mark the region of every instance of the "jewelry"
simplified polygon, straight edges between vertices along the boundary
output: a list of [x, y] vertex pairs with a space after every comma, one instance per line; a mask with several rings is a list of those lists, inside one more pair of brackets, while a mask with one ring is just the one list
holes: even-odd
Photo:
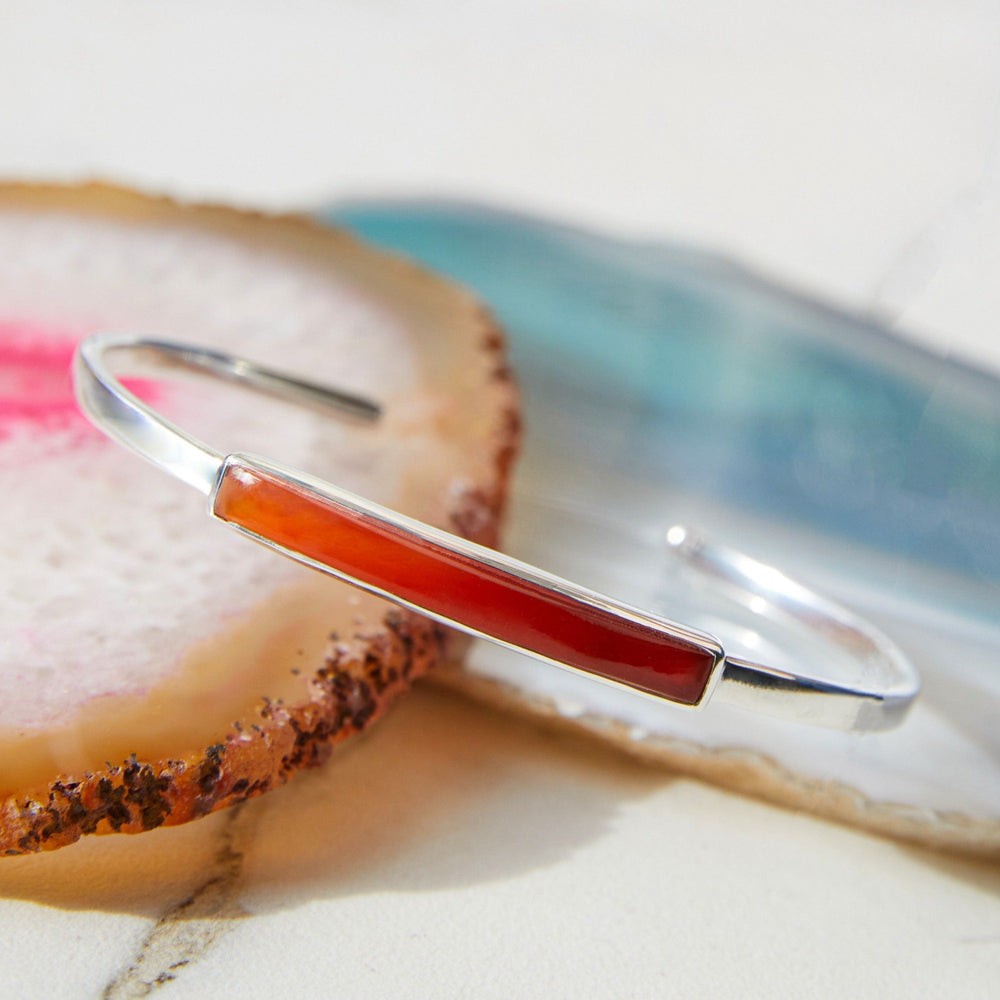
[[369, 401], [226, 354], [169, 342], [103, 334], [88, 338], [78, 349], [74, 367], [77, 396], [83, 410], [98, 428], [141, 456], [209, 496], [211, 515], [285, 556], [468, 633], [494, 641], [550, 663], [684, 707], [701, 708], [712, 698], [810, 724], [853, 730], [885, 730], [899, 724], [919, 691], [919, 676], [899, 648], [868, 623], [769, 567], [737, 552], [708, 543], [675, 526], [666, 539], [680, 557], [724, 586], [754, 595], [859, 658], [878, 682], [863, 686], [835, 683], [726, 655], [718, 638], [619, 602], [496, 551], [419, 522], [321, 480], [262, 458], [244, 454], [223, 455], [173, 425], [128, 391], [104, 363], [111, 353], [126, 361], [151, 360], [168, 367], [199, 371], [283, 399], [320, 407], [364, 421], [378, 420], [380, 407]]

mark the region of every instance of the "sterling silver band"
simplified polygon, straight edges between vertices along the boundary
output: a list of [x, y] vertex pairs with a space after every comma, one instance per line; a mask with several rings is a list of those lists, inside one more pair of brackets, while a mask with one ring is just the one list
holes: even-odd
[[[672, 528], [666, 538], [675, 554], [722, 589], [738, 595], [751, 595], [850, 654], [875, 680], [862, 686], [834, 683], [725, 654], [716, 637], [627, 606], [493, 550], [415, 522], [371, 502], [268, 461], [268, 470], [301, 488], [425, 539], [458, 555], [629, 620], [650, 623], [664, 633], [696, 645], [714, 657], [715, 666], [697, 708], [712, 698], [759, 712], [813, 725], [849, 730], [885, 730], [899, 725], [919, 691], [919, 678], [907, 658], [888, 637], [852, 613], [786, 577], [777, 570], [733, 550], [711, 544], [680, 527]], [[228, 458], [180, 429], [129, 392], [106, 364], [107, 355], [116, 355], [116, 368], [151, 360], [161, 369], [192, 369], [294, 402], [362, 421], [378, 420], [380, 408], [372, 402], [226, 354], [195, 347], [125, 335], [100, 334], [86, 339], [77, 351], [74, 370], [77, 397], [84, 412], [106, 434], [179, 479], [212, 497]], [[282, 553], [390, 599], [399, 598], [272, 543]], [[496, 637], [406, 601], [399, 601], [459, 629], [488, 638]], [[505, 642], [524, 653], [567, 667], [529, 647]]]

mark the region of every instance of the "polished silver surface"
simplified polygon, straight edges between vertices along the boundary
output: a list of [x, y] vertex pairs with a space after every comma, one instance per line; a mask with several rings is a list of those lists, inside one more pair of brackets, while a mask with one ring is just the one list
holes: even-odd
[[196, 350], [123, 335], [106, 334], [90, 337], [79, 346], [74, 359], [74, 382], [77, 399], [83, 411], [93, 423], [111, 437], [160, 468], [208, 495], [214, 487], [224, 456], [179, 428], [158, 414], [124, 387], [106, 364], [106, 356], [117, 356], [118, 363], [128, 367], [153, 356], [168, 363], [182, 355], [190, 362]]
[[[232, 457], [382, 524], [389, 524], [521, 580], [530, 581], [577, 602], [653, 628], [711, 653], [716, 664], [698, 707], [702, 707], [715, 692], [717, 700], [799, 722], [850, 730], [880, 730], [898, 726], [920, 689], [914, 668], [891, 640], [853, 614], [789, 579], [777, 570], [733, 550], [710, 544], [680, 526], [670, 530], [666, 540], [678, 557], [737, 600], [783, 615], [847, 651], [863, 667], [864, 683], [838, 683], [727, 655], [715, 636], [626, 605], [500, 553], [413, 520], [325, 482], [267, 460], [245, 456]], [[85, 412], [99, 428], [152, 463], [212, 497], [227, 459], [220, 453], [181, 430], [125, 389], [106, 363], [106, 356], [115, 356], [118, 368], [152, 360], [164, 368], [192, 369], [285, 399], [363, 420], [378, 419], [377, 404], [227, 354], [184, 345], [120, 335], [96, 335], [80, 345], [74, 368], [77, 395]], [[253, 539], [318, 570], [427, 614], [427, 609], [409, 603], [245, 530]], [[456, 620], [431, 615], [456, 628], [497, 641]], [[573, 671], [572, 665], [547, 659], [528, 647], [511, 647]], [[643, 694], [641, 690], [619, 682], [607, 681]]]
[[919, 676], [903, 652], [882, 632], [847, 609], [795, 581], [777, 569], [733, 549], [710, 543], [686, 527], [677, 525], [668, 530], [666, 540], [674, 555], [711, 580], [719, 592], [761, 616], [792, 621], [841, 649], [860, 665], [869, 683], [864, 687], [825, 680], [727, 654], [716, 696], [717, 700], [775, 715], [833, 728], [868, 731], [895, 728], [902, 720], [919, 690]]
[[110, 436], [159, 467], [208, 495], [213, 490], [224, 455], [172, 424], [128, 391], [116, 378], [106, 360], [113, 356], [120, 367], [130, 369], [153, 360], [161, 372], [180, 369], [204, 373], [227, 382], [239, 384], [273, 397], [334, 412], [339, 416], [371, 423], [380, 417], [380, 407], [372, 401], [219, 352], [199, 347], [145, 339], [129, 335], [103, 334], [88, 338], [80, 345], [74, 360], [74, 383], [79, 404], [92, 422]]

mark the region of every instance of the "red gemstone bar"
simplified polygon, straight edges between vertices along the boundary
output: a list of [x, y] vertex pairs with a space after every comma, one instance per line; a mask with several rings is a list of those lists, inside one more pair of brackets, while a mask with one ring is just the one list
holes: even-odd
[[319, 496], [245, 460], [229, 458], [214, 498], [214, 515], [258, 537], [449, 620], [568, 665], [683, 704], [697, 705], [705, 691], [716, 659], [712, 652], [686, 640], [554, 591], [536, 581], [526, 580], [408, 531], [351, 508], [332, 498]]

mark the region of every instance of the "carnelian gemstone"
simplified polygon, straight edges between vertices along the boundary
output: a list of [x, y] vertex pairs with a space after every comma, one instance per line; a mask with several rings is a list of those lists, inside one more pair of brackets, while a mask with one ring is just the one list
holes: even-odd
[[352, 510], [333, 499], [315, 495], [241, 459], [229, 459], [213, 501], [215, 515], [277, 545], [457, 623], [576, 668], [683, 704], [696, 704], [703, 695], [715, 661], [713, 652], [644, 624], [640, 624], [450, 550], [402, 528]]

